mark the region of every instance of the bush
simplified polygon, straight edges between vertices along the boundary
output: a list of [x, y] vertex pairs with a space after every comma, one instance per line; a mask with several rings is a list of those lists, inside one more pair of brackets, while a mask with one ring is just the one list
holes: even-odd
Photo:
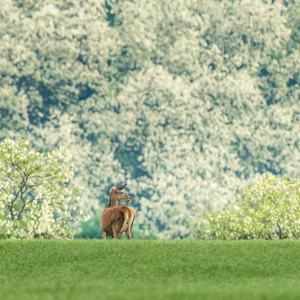
[[197, 230], [198, 236], [202, 239], [224, 239], [228, 240], [237, 239], [275, 239], [296, 238], [300, 238], [300, 179], [291, 178], [287, 178], [283, 180], [269, 173], [265, 173], [259, 182], [244, 190], [241, 195], [242, 199], [239, 203], [231, 204], [228, 209], [223, 212], [212, 212], [204, 213], [201, 218], [197, 221]]
[[70, 226], [71, 223], [76, 224], [84, 218], [77, 213], [75, 206], [76, 202], [81, 191], [81, 188], [71, 188], [68, 182], [73, 176], [72, 166], [67, 163], [71, 157], [63, 147], [58, 151], [53, 151], [50, 153], [42, 153], [31, 151], [27, 151], [26, 146], [28, 142], [22, 139], [17, 145], [13, 140], [6, 139], [0, 145], [0, 238], [12, 238], [16, 239], [29, 238], [68, 238], [73, 236], [74, 231]]
[[78, 231], [75, 235], [74, 237], [80, 239], [102, 239], [102, 232], [100, 228], [100, 225], [101, 211], [97, 211], [88, 221], [82, 222], [81, 223], [78, 229]]

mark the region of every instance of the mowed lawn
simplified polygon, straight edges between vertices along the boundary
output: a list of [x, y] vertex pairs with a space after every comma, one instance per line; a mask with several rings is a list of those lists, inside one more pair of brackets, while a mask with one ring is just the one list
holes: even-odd
[[33, 241], [0, 241], [0, 299], [6, 300], [15, 299], [82, 299], [86, 300], [95, 299], [208, 299], [273, 299], [300, 299], [300, 241], [291, 240], [281, 241], [236, 241], [232, 242], [210, 241], [194, 241], [184, 240], [168, 241], [110, 240], [106, 241], [96, 240], [73, 240], [67, 241], [35, 240]]

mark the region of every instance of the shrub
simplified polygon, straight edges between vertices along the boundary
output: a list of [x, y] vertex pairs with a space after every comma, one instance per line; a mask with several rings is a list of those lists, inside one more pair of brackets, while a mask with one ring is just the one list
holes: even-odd
[[224, 239], [228, 240], [237, 239], [273, 239], [296, 238], [300, 238], [300, 179], [292, 178], [281, 179], [269, 173], [265, 173], [259, 182], [244, 190], [240, 195], [242, 198], [240, 202], [232, 204], [223, 212], [212, 212], [204, 213], [201, 218], [197, 221], [197, 232], [200, 239]]

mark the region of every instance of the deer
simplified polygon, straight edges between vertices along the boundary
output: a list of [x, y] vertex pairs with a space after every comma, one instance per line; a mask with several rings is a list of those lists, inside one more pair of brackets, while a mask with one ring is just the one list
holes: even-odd
[[131, 239], [132, 229], [133, 224], [135, 217], [135, 211], [128, 207], [124, 205], [118, 207], [118, 201], [132, 202], [132, 197], [126, 194], [122, 191], [127, 184], [125, 184], [118, 187], [113, 186], [110, 191], [110, 201], [108, 206], [102, 213], [100, 221], [100, 227], [102, 231], [102, 239], [106, 239], [108, 235], [116, 239], [120, 239], [121, 235], [125, 232], [127, 237], [127, 239]]

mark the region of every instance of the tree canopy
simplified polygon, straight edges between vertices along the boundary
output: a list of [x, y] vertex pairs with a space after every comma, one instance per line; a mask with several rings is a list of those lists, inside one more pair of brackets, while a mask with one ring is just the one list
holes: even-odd
[[107, 1], [85, 0], [9, 0], [1, 2], [0, 19], [0, 77], [0, 138], [27, 139], [35, 151], [51, 151], [61, 146], [67, 147], [74, 159], [75, 182], [84, 186], [80, 207], [89, 210], [101, 209], [108, 203], [108, 191], [113, 184], [126, 181], [137, 213], [136, 221], [142, 231], [149, 230], [161, 237], [183, 237], [190, 234], [185, 223], [209, 209], [219, 210], [236, 198], [235, 185], [244, 190], [266, 171], [279, 176], [296, 177], [300, 174], [299, 136], [300, 132], [299, 72], [300, 62], [299, 4], [292, 1], [248, 0], [159, 0], [115, 0]]

